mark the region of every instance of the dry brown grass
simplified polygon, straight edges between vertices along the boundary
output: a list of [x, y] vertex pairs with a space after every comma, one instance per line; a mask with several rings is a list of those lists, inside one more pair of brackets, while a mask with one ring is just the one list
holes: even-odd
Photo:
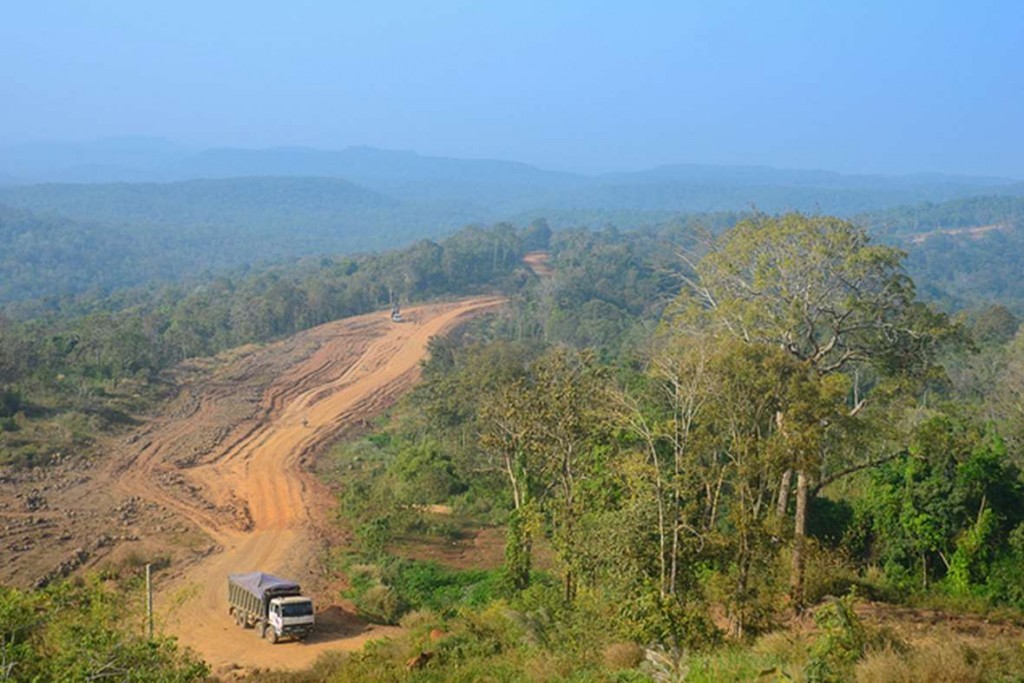
[[[856, 680], [860, 683], [980, 683], [999, 680], [1020, 680], [1024, 675], [1024, 653], [1014, 653], [1014, 643], [988, 643], [983, 650], [978, 650], [962, 642], [940, 643], [936, 642], [901, 653], [889, 650], [868, 654], [856, 667]], [[1017, 644], [1017, 651], [1022, 648]]]
[[606, 667], [612, 671], [616, 671], [635, 668], [644, 660], [644, 649], [635, 643], [620, 642], [608, 645], [605, 649], [603, 655], [603, 660]]
[[949, 614], [936, 611], [901, 608], [881, 609], [879, 605], [872, 605], [867, 608], [874, 621], [879, 622], [907, 647], [898, 649], [889, 647], [868, 653], [856, 666], [856, 680], [865, 683], [968, 683], [994, 681], [1024, 681], [1024, 631], [1010, 624], [994, 623], [983, 617]]

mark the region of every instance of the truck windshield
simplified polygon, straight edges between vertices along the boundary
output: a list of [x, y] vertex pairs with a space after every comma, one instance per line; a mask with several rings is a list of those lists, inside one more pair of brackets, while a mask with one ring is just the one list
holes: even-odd
[[313, 607], [311, 602], [302, 602], [298, 603], [287, 603], [282, 605], [282, 617], [294, 617], [309, 616], [313, 614]]

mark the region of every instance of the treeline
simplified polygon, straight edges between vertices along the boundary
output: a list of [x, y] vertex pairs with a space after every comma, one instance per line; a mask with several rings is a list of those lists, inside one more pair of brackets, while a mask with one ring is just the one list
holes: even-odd
[[[853, 222], [865, 226], [875, 238], [907, 251], [905, 267], [915, 282], [921, 298], [949, 312], [977, 309], [994, 304], [1007, 306], [1018, 315], [1024, 314], [1024, 297], [1020, 294], [1019, 274], [1024, 271], [1024, 198], [1005, 196], [993, 196], [901, 207], [858, 215]], [[723, 212], [674, 216], [610, 215], [606, 218], [633, 228], [620, 231], [611, 226], [589, 231], [629, 246], [630, 257], [665, 274], [674, 272], [673, 256], [681, 244], [692, 247], [698, 238], [721, 234], [750, 213]], [[607, 222], [600, 213], [581, 214], [597, 227]], [[566, 229], [555, 232], [555, 241], [563, 231], [577, 240], [584, 230]], [[608, 270], [594, 259], [588, 266], [599, 271]], [[619, 318], [618, 311], [608, 311], [613, 321]]]
[[[1024, 347], [1007, 310], [988, 310], [969, 321], [978, 335], [920, 303], [897, 250], [870, 241], [864, 231], [838, 219], [792, 215], [744, 220], [700, 251], [684, 249], [693, 266], [674, 270], [676, 295], [639, 343], [623, 344], [624, 334], [577, 319], [580, 328], [566, 335], [543, 323], [530, 334], [508, 335], [503, 322], [477, 323], [450, 340], [434, 342], [422, 382], [381, 433], [339, 448], [333, 466], [345, 478], [339, 511], [352, 527], [358, 554], [348, 563], [364, 613], [386, 620], [415, 619], [460, 634], [456, 642], [438, 645], [438, 662], [423, 681], [509, 664], [530, 667], [548, 657], [570, 670], [610, 678], [609, 648], [623, 643], [661, 654], [667, 670], [696, 670], [724, 639], [740, 643], [777, 629], [790, 615], [851, 591], [883, 601], [958, 600], [979, 609], [999, 605], [1024, 608], [1024, 452], [1019, 417]], [[417, 534], [459, 534], [453, 519], [502, 524], [507, 538], [501, 574], [466, 577], [466, 584], [388, 556]], [[654, 269], [611, 268], [606, 277], [563, 276], [524, 295], [518, 305], [545, 312], [540, 321], [558, 320], [604, 298], [641, 328], [647, 312], [630, 308], [633, 290], [662, 293]], [[809, 680], [849, 680], [858, 661], [908, 643], [869, 639], [847, 599], [818, 610], [823, 640], [807, 642], [786, 666], [798, 667]], [[395, 652], [382, 649], [338, 671], [336, 681], [394, 666]], [[426, 601], [424, 583], [459, 587], [464, 600]], [[651, 656], [631, 659], [632, 680], [658, 680]], [[442, 502], [455, 510], [449, 521], [428, 511]], [[574, 260], [555, 248], [555, 262], [572, 267]]]
[[[444, 235], [450, 226], [476, 220], [481, 213], [470, 205], [450, 206], [401, 203], [341, 180], [310, 178], [246, 178], [166, 184], [52, 185], [9, 188], [0, 197], [24, 208], [0, 207], [0, 272], [0, 304], [31, 314], [39, 300], [60, 301], [83, 296], [124, 298], [126, 288], [226, 277], [237, 279], [232, 269], [276, 267], [292, 258], [326, 254], [350, 254], [411, 243], [418, 238]], [[912, 255], [907, 265], [925, 298], [939, 302], [947, 311], [1017, 297], [1014, 291], [1024, 200], [1011, 196], [990, 196], [900, 207], [861, 214], [854, 220], [869, 227], [873, 234], [904, 248]], [[526, 212], [517, 223], [529, 223], [546, 214], [556, 228], [578, 232], [574, 226], [589, 226], [597, 230], [639, 233], [632, 243], [655, 238], [657, 244], [677, 226], [700, 224], [715, 234], [729, 227], [746, 214], [739, 212], [684, 214], [666, 210], [590, 209], [575, 207]], [[989, 232], [952, 234], [946, 232], [995, 225]]]
[[550, 275], [534, 285], [518, 291], [496, 334], [508, 339], [519, 340], [533, 339], [549, 343], [565, 343], [581, 348], [596, 348], [604, 359], [622, 356], [643, 342], [658, 323], [664, 309], [675, 296], [690, 266], [680, 258], [680, 250], [701, 251], [709, 240], [735, 223], [742, 214], [718, 213], [678, 217], [665, 222], [635, 230], [621, 231], [612, 226], [597, 230], [582, 228], [564, 229], [553, 232], [549, 242]]

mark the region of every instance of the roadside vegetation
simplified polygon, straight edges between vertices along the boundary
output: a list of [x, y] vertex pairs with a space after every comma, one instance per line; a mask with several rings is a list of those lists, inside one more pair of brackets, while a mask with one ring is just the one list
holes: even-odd
[[[366, 618], [408, 626], [407, 636], [324, 666], [322, 680], [956, 680], [1017, 680], [1024, 669], [1020, 640], [1024, 625], [1024, 490], [1018, 410], [1023, 354], [1015, 316], [994, 306], [952, 319], [920, 302], [897, 249], [872, 242], [861, 229], [838, 219], [792, 215], [746, 219], [717, 238], [689, 243], [675, 269], [635, 267], [639, 261], [596, 256], [604, 268], [580, 265], [602, 249], [630, 251], [629, 236], [557, 234], [550, 247], [554, 276], [524, 290], [509, 313], [471, 324], [450, 339], [434, 341], [422, 383], [371, 434], [338, 446], [323, 468], [341, 484], [338, 517], [352, 532], [352, 543], [334, 561], [349, 580], [348, 594]], [[505, 534], [504, 552], [491, 566], [462, 570], [407, 540], [431, 536], [439, 547], [464, 544], [496, 529]], [[596, 315], [592, 326], [582, 313], [598, 303], [609, 303], [623, 316]], [[913, 625], [916, 618], [930, 620], [925, 632]]]
[[119, 582], [94, 578], [56, 583], [41, 590], [31, 591], [0, 587], [0, 681], [81, 681], [112, 680], [128, 682], [191, 683], [205, 680], [209, 672], [208, 667], [193, 654], [179, 649], [173, 640], [162, 637], [151, 639], [145, 638], [144, 623], [139, 617], [142, 592], [139, 576]]

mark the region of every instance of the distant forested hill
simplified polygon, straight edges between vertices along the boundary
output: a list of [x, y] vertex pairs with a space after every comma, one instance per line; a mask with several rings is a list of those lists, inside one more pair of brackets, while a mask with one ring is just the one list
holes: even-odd
[[1015, 195], [981, 195], [940, 203], [930, 202], [907, 206], [899, 206], [862, 215], [857, 218], [871, 228], [874, 233], [888, 238], [920, 241], [931, 233], [967, 228], [1012, 224], [1024, 220], [1024, 194]]
[[998, 302], [1020, 314], [1024, 312], [1024, 197], [1004, 196], [980, 196], [936, 204], [930, 203], [895, 208], [863, 215], [857, 218], [882, 239], [898, 245], [908, 252], [907, 267], [923, 295], [950, 309], [964, 308]]
[[[591, 177], [549, 173], [523, 164], [431, 158], [408, 153], [364, 149], [322, 154], [313, 150], [223, 151], [181, 159], [180, 164], [203, 162], [206, 173], [253, 171], [252, 177], [137, 183], [11, 185], [0, 188], [0, 232], [5, 248], [0, 258], [0, 303], [29, 298], [107, 291], [298, 257], [376, 251], [448, 234], [463, 226], [509, 220], [521, 226], [543, 216], [553, 228], [657, 229], [685, 215], [729, 214], [754, 208], [771, 213], [797, 208], [807, 213], [851, 214], [878, 236], [910, 251], [908, 266], [925, 294], [951, 308], [996, 299], [1018, 308], [1020, 226], [1024, 215], [1024, 185], [1000, 185], [1001, 179], [942, 177], [888, 178], [752, 167], [671, 166], [644, 172]], [[376, 189], [336, 177], [281, 177], [260, 175], [260, 169], [361, 173]], [[1010, 193], [990, 196], [958, 196], [990, 190]], [[942, 203], [934, 200], [948, 194], [956, 198]], [[729, 227], [714, 219], [717, 230]]]
[[181, 254], [156, 250], [154, 241], [147, 249], [145, 237], [128, 229], [72, 220], [51, 216], [45, 217], [0, 204], [0, 302], [91, 292], [104, 293], [119, 288], [140, 285], [148, 282], [174, 279], [183, 274]]
[[441, 236], [480, 218], [470, 207], [401, 202], [343, 180], [327, 178], [267, 178], [260, 177], [168, 183], [51, 184], [0, 187], [4, 241], [3, 261], [8, 265], [0, 276], [0, 301], [31, 295], [73, 293], [89, 287], [103, 288], [139, 284], [142, 278], [176, 277], [260, 262], [273, 262], [296, 256], [373, 251], [407, 244], [421, 238]]
[[848, 215], [900, 205], [945, 201], [980, 194], [1024, 194], [1024, 187], [1012, 179], [934, 174], [895, 176], [846, 174], [817, 170], [783, 169], [761, 166], [724, 166], [700, 164], [678, 164], [631, 172], [588, 174], [546, 170], [524, 163], [504, 160], [452, 158], [361, 146], [338, 150], [292, 147], [255, 149], [227, 148], [187, 151], [163, 139], [129, 138], [91, 142], [0, 147], [0, 172], [26, 182], [162, 182], [249, 177], [309, 177], [343, 179], [402, 201], [450, 208], [472, 206], [475, 220], [494, 221], [528, 213], [571, 215], [597, 210], [619, 212], [684, 212], [744, 210], [754, 206], [768, 212], [791, 210]]
[[343, 180], [319, 178], [270, 178], [263, 177], [161, 183], [49, 184], [0, 188], [0, 202], [31, 210], [120, 225], [173, 227], [183, 230], [212, 226], [219, 228], [243, 227], [250, 232], [280, 231], [290, 224], [304, 232], [329, 229], [340, 225], [342, 220], [353, 222], [396, 207], [398, 202]]
[[258, 263], [276, 262], [297, 256], [365, 252], [401, 246], [422, 238], [447, 234], [477, 217], [457, 207], [405, 204], [339, 179], [271, 178], [244, 178], [160, 184], [37, 185], [0, 188], [0, 303], [29, 298], [77, 294], [90, 290], [104, 292], [151, 282], [171, 280]]
[[548, 171], [527, 164], [497, 160], [446, 158], [364, 147], [335, 151], [304, 148], [240, 149], [212, 149], [190, 156], [164, 169], [173, 178], [256, 176], [309, 176], [340, 177], [406, 201], [467, 202], [485, 211], [487, 220], [503, 220], [512, 215], [528, 212], [546, 214], [594, 211], [679, 212], [733, 211], [755, 207], [768, 212], [795, 210], [846, 215], [900, 205], [930, 201], [939, 202], [986, 192], [1024, 194], [1024, 190], [1008, 179], [919, 174], [908, 176], [852, 175], [824, 171], [779, 169], [759, 166], [670, 165], [642, 171], [593, 175]]

